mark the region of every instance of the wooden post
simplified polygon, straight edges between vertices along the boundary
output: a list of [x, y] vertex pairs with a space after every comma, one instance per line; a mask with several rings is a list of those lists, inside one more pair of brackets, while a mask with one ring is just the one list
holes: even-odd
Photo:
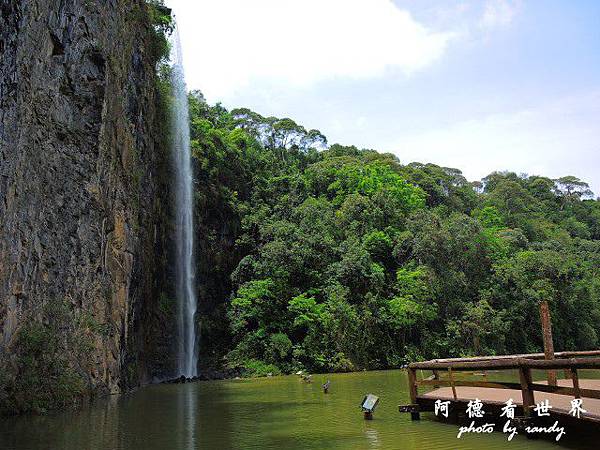
[[453, 396], [454, 400], [457, 401], [457, 394], [453, 376], [452, 368], [450, 366], [448, 369], [448, 375], [451, 385]]
[[[554, 351], [552, 333], [551, 320], [548, 302], [545, 300], [540, 302], [539, 306], [541, 323], [542, 327], [545, 359], [550, 360], [554, 359]], [[555, 370], [547, 370], [547, 374], [548, 384], [552, 386], [557, 386], [557, 378]]]
[[576, 368], [571, 368], [570, 370], [573, 383], [573, 388], [575, 392], [575, 398], [581, 398], [579, 382], [578, 375]]
[[521, 366], [519, 369], [520, 380], [521, 386], [524, 415], [528, 417], [531, 415], [531, 409], [534, 405], [534, 394], [531, 388], [532, 383], [531, 372], [529, 368]]
[[[411, 404], [416, 405], [417, 401], [418, 391], [416, 381], [416, 370], [409, 367], [408, 370], [409, 392], [410, 396]], [[411, 412], [411, 420], [420, 420], [420, 412]]]

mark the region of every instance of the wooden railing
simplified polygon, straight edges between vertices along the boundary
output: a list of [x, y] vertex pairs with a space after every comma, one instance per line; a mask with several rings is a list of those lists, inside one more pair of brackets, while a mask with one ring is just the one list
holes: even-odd
[[[600, 400], [600, 390], [592, 389], [584, 389], [580, 387], [578, 369], [600, 369], [600, 350], [593, 351], [569, 352], [560, 352], [555, 354], [555, 359], [546, 360], [543, 353], [469, 358], [443, 359], [411, 363], [408, 368], [409, 391], [412, 404], [417, 404], [419, 386], [444, 387], [451, 387], [454, 400], [458, 400], [456, 387], [462, 386], [488, 388], [521, 390], [524, 415], [529, 415], [534, 403], [534, 391], [572, 396], [576, 398], [586, 397]], [[456, 372], [463, 373], [477, 371], [484, 371], [483, 376], [487, 371], [518, 370], [519, 374], [519, 382], [457, 379]], [[538, 383], [534, 383], [531, 374], [532, 370], [564, 370], [566, 378], [572, 380], [572, 387]], [[421, 380], [417, 380], [417, 370], [432, 370], [434, 375]], [[446, 378], [441, 376], [447, 374]]]

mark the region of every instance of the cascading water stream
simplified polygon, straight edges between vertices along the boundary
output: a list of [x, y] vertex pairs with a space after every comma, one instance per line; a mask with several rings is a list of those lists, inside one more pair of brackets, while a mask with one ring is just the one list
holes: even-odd
[[193, 179], [191, 161], [189, 119], [187, 90], [184, 74], [181, 45], [178, 31], [175, 29], [172, 44], [171, 57], [172, 65], [171, 78], [173, 90], [172, 131], [172, 151], [175, 167], [176, 271], [177, 320], [178, 346], [177, 362], [178, 376], [183, 375], [187, 378], [197, 376], [197, 367], [198, 351], [196, 343], [195, 316], [197, 305], [195, 286], [194, 242], [193, 231]]

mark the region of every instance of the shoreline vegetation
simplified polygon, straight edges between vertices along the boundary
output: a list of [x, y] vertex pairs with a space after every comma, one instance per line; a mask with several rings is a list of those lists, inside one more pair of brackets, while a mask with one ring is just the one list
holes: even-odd
[[[294, 376], [298, 376], [299, 381], [309, 383], [313, 383], [313, 377], [321, 377], [325, 378], [329, 375], [333, 374], [334, 372], [310, 373], [304, 371], [300, 371], [293, 373], [272, 373], [272, 372], [256, 374], [249, 374], [239, 369], [228, 369], [222, 370], [215, 369], [202, 372], [196, 376], [187, 378], [184, 375], [160, 381], [156, 381], [148, 384], [147, 386], [159, 384], [177, 384], [201, 382], [214, 381], [222, 381], [245, 380], [280, 377]], [[339, 374], [342, 373], [348, 374], [379, 371], [397, 371], [406, 371], [406, 367], [397, 367], [399, 368], [375, 369], [367, 370], [367, 369], [342, 372], [335, 372]], [[318, 379], [315, 384], [320, 384]]]

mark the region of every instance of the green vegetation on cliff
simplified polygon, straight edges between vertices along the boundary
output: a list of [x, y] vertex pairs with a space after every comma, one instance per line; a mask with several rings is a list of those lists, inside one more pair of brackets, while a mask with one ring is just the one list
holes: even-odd
[[146, 0], [145, 7], [145, 12], [147, 15], [147, 19], [154, 29], [154, 33], [149, 43], [149, 47], [153, 58], [156, 61], [164, 60], [169, 57], [170, 46], [168, 41], [168, 37], [174, 30], [175, 25], [174, 20], [171, 14], [171, 10], [165, 6], [163, 0]]
[[221, 105], [209, 106], [197, 91], [190, 96], [192, 137], [196, 169], [196, 202], [202, 290], [210, 306], [201, 313], [202, 348], [217, 357], [224, 354], [215, 349], [227, 348], [226, 364], [245, 368], [249, 374], [296, 370], [327, 371], [395, 367], [417, 358], [541, 351], [542, 347], [537, 302], [548, 299], [553, 313], [555, 345], [558, 350], [596, 348], [600, 332], [600, 202], [593, 200], [586, 184], [573, 176], [559, 179], [494, 172], [480, 182], [468, 183], [459, 170], [420, 163], [401, 164], [393, 155], [338, 145], [327, 146], [325, 137], [318, 130], [308, 130], [287, 118], [264, 117], [247, 109], [226, 110]]
[[[69, 304], [57, 302], [46, 306], [42, 312], [46, 318], [45, 322], [29, 321], [18, 332], [14, 346], [18, 350], [13, 364], [18, 370], [3, 370], [0, 375], [0, 413], [23, 412], [41, 413], [51, 409], [62, 408], [78, 404], [85, 397], [87, 384], [86, 374], [92, 364], [90, 359], [94, 346], [94, 332], [102, 333], [101, 327], [90, 317], [81, 317], [73, 322]], [[73, 367], [72, 360], [78, 361], [77, 366]]]

